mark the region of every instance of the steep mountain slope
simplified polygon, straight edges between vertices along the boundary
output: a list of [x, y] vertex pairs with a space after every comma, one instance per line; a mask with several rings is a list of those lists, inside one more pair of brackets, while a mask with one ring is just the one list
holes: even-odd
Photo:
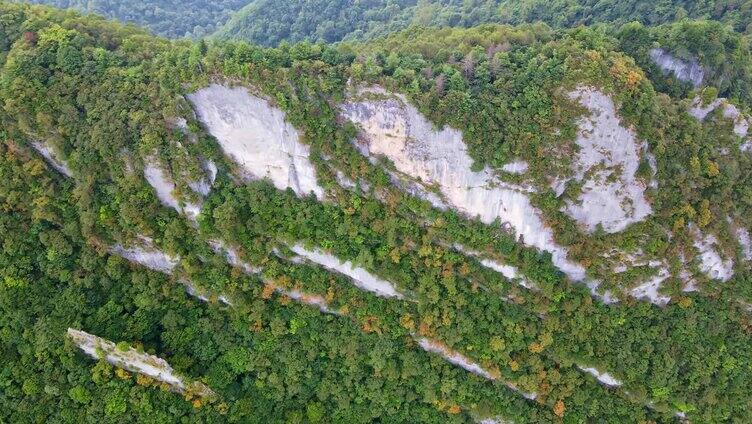
[[[154, 39], [140, 30], [74, 14], [0, 3], [0, 122], [0, 225], [4, 248], [0, 252], [0, 335], [3, 363], [0, 417], [6, 421], [172, 421], [467, 422], [493, 418], [516, 422], [672, 422], [684, 417], [700, 422], [750, 421], [750, 263], [748, 230], [752, 229], [752, 158], [747, 130], [750, 117], [731, 101], [716, 99], [712, 88], [661, 95], [631, 57], [618, 50], [622, 40], [585, 28], [555, 33], [545, 26], [425, 29], [396, 34], [378, 42], [334, 46], [303, 44], [267, 49], [243, 43], [208, 44]], [[163, 381], [201, 383], [180, 396], [158, 388]], [[96, 342], [106, 348], [97, 364], [79, 350]], [[684, 79], [679, 66], [665, 71]]]
[[11, 0], [17, 2], [41, 4], [65, 9], [69, 8], [83, 12], [96, 14], [119, 20], [124, 23], [133, 23], [148, 28], [155, 34], [171, 38], [186, 37], [198, 38], [210, 35], [226, 22], [232, 14], [250, 2], [249, 0], [116, 0]]
[[469, 1], [447, 0], [434, 1], [404, 0], [372, 0], [361, 2], [349, 0], [297, 0], [286, 2], [267, 0], [254, 0], [234, 14], [217, 32], [216, 36], [221, 39], [244, 40], [266, 46], [275, 46], [282, 42], [297, 42], [306, 40], [316, 42], [333, 42], [345, 40], [368, 40], [401, 30], [413, 25], [467, 27], [484, 23], [499, 22], [498, 0], [475, 0]]
[[253, 0], [241, 9], [216, 33], [221, 39], [240, 39], [267, 46], [274, 46], [283, 41], [292, 42], [307, 40], [315, 42], [332, 42], [344, 40], [368, 40], [413, 26], [452, 27], [469, 27], [487, 23], [521, 24], [542, 21], [556, 28], [566, 28], [608, 22], [618, 26], [632, 22], [652, 26], [680, 21], [684, 18], [717, 20], [730, 25], [738, 32], [745, 32], [752, 17], [752, 2], [745, 0], [734, 1], [638, 0], [619, 1], [587, 0], [574, 1], [568, 0], [545, 1], [539, 0], [440, 0], [434, 1], [402, 0], [338, 1], [298, 0], [283, 2], [267, 0]]

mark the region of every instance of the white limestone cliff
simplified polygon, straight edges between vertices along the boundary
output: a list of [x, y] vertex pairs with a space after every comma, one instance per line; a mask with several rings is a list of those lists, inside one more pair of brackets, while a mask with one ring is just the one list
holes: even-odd
[[142, 243], [126, 247], [120, 244], [116, 244], [109, 249], [111, 253], [122, 257], [132, 262], [137, 263], [155, 271], [171, 274], [174, 269], [179, 262], [179, 258], [167, 254], [155, 248], [150, 239], [146, 237], [142, 237]]
[[170, 365], [164, 360], [159, 357], [140, 352], [133, 348], [121, 350], [112, 342], [94, 335], [68, 327], [67, 335], [83, 352], [95, 359], [101, 359], [102, 354], [105, 360], [114, 366], [145, 375], [168, 385], [174, 390], [181, 393], [191, 392], [189, 393], [203, 397], [211, 397], [215, 395], [209, 387], [197, 381], [190, 382], [176, 374]]
[[41, 142], [36, 141], [31, 143], [31, 145], [39, 154], [43, 156], [49, 165], [59, 172], [68, 177], [72, 177], [72, 172], [65, 161], [59, 159], [56, 153], [46, 144]]
[[623, 383], [606, 372], [601, 372], [597, 369], [592, 367], [586, 367], [578, 366], [581, 370], [586, 372], [592, 375], [601, 383], [607, 386], [613, 387], [617, 387], [622, 385]]
[[705, 72], [703, 68], [695, 58], [688, 61], [683, 60], [675, 57], [662, 48], [654, 48], [649, 51], [649, 54], [654, 63], [666, 73], [673, 73], [678, 80], [691, 83], [696, 88], [702, 84], [705, 76]]
[[268, 178], [277, 189], [284, 190], [290, 187], [297, 195], [304, 196], [312, 192], [321, 200], [324, 196], [324, 190], [318, 185], [315, 170], [309, 159], [310, 151], [309, 147], [301, 142], [299, 133], [286, 119], [285, 113], [274, 107], [266, 100], [250, 94], [245, 87], [229, 87], [217, 84], [213, 84], [186, 96], [193, 105], [199, 119], [216, 139], [224, 153], [240, 166], [244, 177], [251, 180]]
[[633, 130], [622, 126], [613, 101], [606, 95], [593, 87], [580, 87], [569, 93], [569, 97], [586, 107], [591, 114], [578, 120], [579, 129], [576, 140], [579, 151], [572, 166], [575, 173], [574, 179], [584, 183], [578, 198], [574, 201], [567, 199], [565, 211], [589, 232], [593, 232], [600, 225], [606, 232], [613, 233], [623, 230], [631, 224], [642, 220], [653, 212], [644, 194], [646, 184], [635, 176], [640, 163], [640, 154], [643, 147], [637, 140]]
[[[525, 244], [551, 252], [553, 263], [574, 280], [579, 281], [585, 277], [584, 267], [567, 259], [567, 251], [555, 243], [550, 229], [546, 225], [526, 194], [529, 190], [499, 181], [490, 169], [486, 168], [478, 172], [472, 171], [472, 160], [469, 156], [460, 131], [447, 127], [436, 130], [404, 97], [387, 93], [378, 87], [363, 90], [340, 107], [342, 116], [359, 125], [361, 130], [357, 146], [362, 153], [368, 156], [382, 155], [391, 161], [398, 172], [426, 188], [435, 187], [446, 204], [471, 217], [479, 217], [482, 222], [489, 224], [497, 220], [510, 226]], [[367, 94], [381, 97], [366, 99]]]
[[404, 296], [396, 290], [393, 284], [374, 275], [362, 268], [354, 266], [350, 261], [344, 261], [319, 249], [309, 250], [304, 247], [300, 244], [296, 244], [290, 248], [295, 253], [308, 260], [321, 266], [349, 277], [358, 288], [371, 292], [383, 297], [403, 298]]
[[734, 262], [730, 259], [723, 259], [715, 247], [718, 243], [715, 235], [703, 235], [694, 225], [690, 229], [693, 235], [694, 241], [694, 247], [699, 251], [700, 270], [710, 278], [722, 281], [727, 281], [734, 275]]

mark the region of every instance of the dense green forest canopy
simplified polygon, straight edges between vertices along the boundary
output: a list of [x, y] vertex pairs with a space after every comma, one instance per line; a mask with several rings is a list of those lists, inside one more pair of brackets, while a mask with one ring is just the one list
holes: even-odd
[[126, 23], [133, 23], [147, 28], [157, 35], [173, 38], [186, 37], [199, 38], [211, 35], [219, 27], [227, 21], [232, 14], [247, 4], [249, 0], [29, 0], [13, 0], [19, 2], [42, 4], [64, 9], [69, 8], [110, 18]]
[[679, 21], [686, 18], [716, 20], [730, 25], [737, 31], [746, 33], [752, 17], [752, 2], [745, 0], [709, 0], [705, 1], [667, 0], [652, 1], [644, 0], [585, 0], [581, 1], [565, 0], [375, 0], [364, 1], [340, 0], [298, 0], [281, 2], [273, 0], [254, 0], [240, 10], [216, 33], [221, 39], [240, 39], [267, 46], [274, 46], [283, 41], [294, 42], [305, 40], [316, 42], [333, 42], [343, 40], [369, 40], [412, 26], [469, 27], [485, 23], [501, 23], [518, 24], [542, 21], [555, 28], [566, 28], [608, 22], [617, 26], [631, 22], [652, 26]]
[[[720, 107], [701, 121], [688, 113], [697, 95], [705, 105], [722, 93], [742, 109], [749, 104], [747, 44], [739, 33], [717, 22], [689, 21], [655, 27], [636, 25], [558, 30], [543, 24], [512, 26], [490, 24], [472, 28], [415, 28], [369, 42], [331, 45], [304, 42], [265, 48], [244, 42], [169, 41], [104, 19], [46, 8], [0, 2], [0, 388], [0, 422], [387, 422], [422, 423], [471, 422], [492, 417], [519, 423], [598, 422], [751, 422], [752, 275], [734, 231], [737, 227], [752, 228], [752, 156], [741, 149], [744, 141]], [[498, 222], [484, 222], [450, 208], [439, 208], [395, 183], [394, 165], [365, 157], [353, 145], [360, 128], [340, 115], [340, 107], [358, 86], [377, 86], [400, 94], [438, 129], [446, 125], [459, 130], [475, 168], [498, 170], [514, 158], [527, 161], [529, 169], [502, 182], [537, 187], [527, 195], [557, 240], [601, 287], [593, 293], [558, 270], [551, 254], [527, 245]], [[645, 185], [654, 213], [620, 232], [585, 232], [562, 210], [583, 188], [573, 183], [558, 197], [547, 181], [554, 171], [566, 174], [583, 108], [565, 94], [579, 87], [592, 87], [613, 101], [622, 125], [632, 128], [656, 161], [642, 160], [636, 173]], [[280, 189], [268, 179], [247, 181], [186, 98], [211, 85], [238, 87], [279, 111], [308, 147], [321, 197]], [[180, 374], [208, 385], [217, 395], [208, 401], [176, 393], [142, 375], [83, 354], [65, 334], [72, 327], [163, 358]], [[405, 298], [386, 298], [357, 288], [350, 277], [294, 255], [295, 245], [320, 248], [393, 284]], [[671, 299], [658, 306], [630, 295], [630, 290], [656, 272], [649, 265], [636, 265], [616, 274], [609, 255], [613, 250], [639, 254], [647, 261], [664, 261], [670, 275], [659, 290]], [[697, 89], [654, 66], [649, 51], [659, 45], [684, 58], [697, 57], [712, 73]], [[695, 260], [694, 230], [716, 235], [719, 254], [733, 258], [735, 275], [723, 282], [705, 275]], [[167, 273], [128, 259], [128, 246], [148, 245], [176, 260]], [[430, 339], [488, 371], [472, 373], [420, 347], [421, 338]], [[166, 205], [152, 179], [156, 165], [171, 177], [181, 204]], [[217, 176], [204, 198], [193, 188], [212, 162]], [[489, 258], [517, 268], [527, 284], [486, 266]], [[621, 385], [601, 383], [585, 367], [610, 373]], [[213, 250], [218, 244], [235, 249], [235, 259]], [[193, 222], [186, 212], [190, 201], [201, 206]], [[603, 302], [606, 289], [620, 300], [613, 305]], [[365, 101], [381, 101], [379, 92], [363, 95]], [[692, 291], [681, 271], [692, 274]]]

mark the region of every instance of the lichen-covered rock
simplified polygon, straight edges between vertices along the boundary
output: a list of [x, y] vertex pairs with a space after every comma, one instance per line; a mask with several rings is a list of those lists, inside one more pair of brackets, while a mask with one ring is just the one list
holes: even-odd
[[673, 73], [678, 80], [691, 83], [696, 88], [702, 84], [705, 76], [705, 71], [696, 59], [691, 59], [689, 62], [675, 57], [663, 49], [659, 48], [649, 50], [649, 54], [654, 63], [666, 73]]
[[213, 84], [187, 96], [194, 106], [199, 119], [217, 140], [225, 154], [240, 166], [244, 177], [250, 179], [261, 179], [268, 178], [277, 189], [284, 190], [290, 187], [297, 195], [304, 196], [312, 192], [321, 200], [324, 196], [324, 190], [318, 185], [315, 171], [309, 159], [310, 151], [309, 147], [301, 142], [298, 131], [286, 120], [285, 113], [274, 107], [266, 100], [250, 94], [246, 88], [240, 87], [232, 88], [217, 84]]
[[577, 101], [588, 109], [590, 115], [582, 118], [578, 121], [579, 130], [576, 140], [579, 150], [573, 166], [575, 180], [584, 181], [582, 191], [576, 201], [567, 200], [566, 212], [583, 226], [588, 232], [592, 232], [600, 225], [606, 232], [613, 233], [621, 231], [631, 224], [642, 220], [653, 212], [644, 194], [645, 183], [636, 177], [642, 146], [637, 140], [633, 130], [621, 126], [613, 101], [605, 94], [592, 87], [580, 87], [569, 93], [569, 97]]

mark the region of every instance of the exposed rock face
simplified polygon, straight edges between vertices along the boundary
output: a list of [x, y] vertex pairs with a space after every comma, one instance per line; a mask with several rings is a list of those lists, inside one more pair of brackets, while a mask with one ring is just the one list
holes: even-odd
[[[182, 200], [177, 197], [175, 192], [176, 186], [169, 172], [165, 170], [162, 166], [158, 165], [158, 160], [154, 157], [147, 157], [144, 169], [144, 176], [148, 183], [153, 187], [158, 198], [162, 204], [186, 215], [191, 221], [195, 222], [202, 208], [202, 201], [196, 202]], [[215, 178], [217, 171], [216, 165], [210, 161], [205, 161], [204, 165], [205, 169], [206, 175], [198, 181], [194, 181], [188, 184], [191, 189], [202, 197], [208, 196]]]
[[652, 303], [660, 306], [664, 306], [672, 299], [668, 296], [661, 295], [659, 291], [661, 284], [670, 277], [670, 273], [667, 268], [662, 268], [657, 275], [636, 287], [631, 290], [631, 295], [639, 299], [647, 299]]
[[115, 254], [133, 262], [137, 263], [155, 271], [171, 274], [178, 262], [179, 258], [171, 256], [155, 248], [151, 245], [151, 241], [147, 238], [143, 238], [144, 242], [143, 246], [138, 246], [125, 247], [119, 244], [115, 245], [110, 248], [111, 253]]
[[322, 312], [335, 315], [340, 315], [340, 313], [331, 309], [324, 298], [320, 296], [315, 295], [307, 294], [298, 290], [291, 290], [277, 289], [278, 292], [291, 298], [292, 299], [304, 304], [318, 307]]
[[261, 268], [253, 266], [241, 260], [237, 250], [218, 240], [213, 240], [208, 242], [208, 243], [214, 252], [223, 255], [228, 264], [241, 269], [248, 274], [259, 274], [263, 271]]
[[309, 159], [309, 147], [301, 142], [298, 131], [287, 121], [283, 112], [271, 106], [268, 101], [250, 94], [246, 88], [240, 87], [231, 88], [217, 84], [213, 84], [187, 96], [194, 106], [199, 119], [217, 140], [222, 150], [242, 168], [245, 177], [249, 179], [258, 179], [269, 178], [276, 188], [283, 190], [289, 187], [297, 194], [303, 196], [313, 192], [321, 200], [324, 196], [324, 191], [317, 183], [315, 171]]
[[573, 167], [576, 181], [585, 181], [576, 203], [568, 200], [565, 211], [591, 233], [600, 225], [606, 232], [613, 233], [621, 231], [631, 224], [642, 220], [653, 211], [644, 196], [645, 184], [637, 179], [635, 175], [639, 166], [642, 144], [637, 142], [634, 132], [621, 126], [612, 100], [601, 92], [591, 87], [580, 87], [568, 94], [571, 98], [577, 100], [590, 111], [591, 116], [582, 118], [578, 123], [579, 130], [576, 142], [580, 149]]
[[604, 372], [602, 373], [595, 368], [587, 367], [579, 367], [581, 370], [591, 374], [591, 375], [595, 376], [598, 381], [608, 386], [615, 387], [621, 386], [623, 383], [612, 376], [608, 373]]
[[499, 273], [511, 281], [517, 282], [521, 286], [528, 289], [535, 289], [535, 287], [521, 275], [518, 268], [510, 265], [504, 264], [492, 259], [484, 258], [482, 254], [478, 252], [470, 250], [456, 243], [453, 248], [465, 254], [479, 259], [481, 265]]
[[82, 331], [69, 328], [66, 333], [76, 345], [85, 353], [95, 359], [100, 359], [100, 354], [104, 355], [104, 359], [114, 366], [145, 375], [167, 384], [174, 390], [181, 393], [188, 391], [202, 397], [210, 397], [216, 395], [210, 388], [199, 382], [187, 382], [175, 373], [171, 366], [161, 358], [140, 352], [133, 348], [123, 351], [119, 350], [113, 342], [101, 338]]
[[653, 48], [649, 53], [652, 60], [666, 73], [673, 73], [678, 80], [691, 83], [696, 88], [702, 84], [705, 75], [704, 70], [697, 60], [693, 59], [689, 61], [682, 60], [675, 57], [663, 49], [659, 48]]
[[707, 105], [703, 105], [700, 97], [695, 97], [688, 111], [689, 114], [699, 121], [704, 121], [708, 114], [709, 114], [721, 106], [723, 107], [723, 117], [732, 121], [734, 134], [743, 138], [747, 136], [750, 124], [748, 119], [740, 112], [736, 106], [730, 103], [724, 98], [718, 98], [714, 100]]
[[393, 284], [377, 277], [360, 267], [356, 267], [349, 261], [344, 262], [334, 256], [317, 249], [313, 250], [309, 250], [299, 244], [291, 246], [291, 250], [302, 257], [310, 261], [347, 276], [352, 280], [357, 287], [384, 297], [390, 297], [403, 298], [403, 295], [397, 291]]
[[173, 196], [173, 192], [175, 189], [175, 185], [162, 169], [151, 162], [148, 162], [144, 168], [144, 176], [149, 184], [154, 188], [158, 198], [164, 205], [181, 212], [181, 208], [177, 199]]
[[494, 380], [496, 378], [478, 364], [471, 361], [470, 359], [459, 353], [452, 351], [441, 343], [424, 338], [421, 338], [417, 340], [420, 347], [429, 352], [440, 354], [442, 356], [449, 362], [477, 375], [490, 380]]
[[732, 120], [734, 124], [734, 129], [733, 127], [734, 134], [740, 137], [745, 137], [748, 133], [749, 127], [749, 123], [747, 119], [743, 116], [736, 106], [730, 103], [725, 103], [723, 113], [724, 118]]
[[734, 265], [733, 260], [729, 259], [723, 260], [718, 252], [714, 247], [718, 244], [715, 236], [711, 235], [703, 235], [694, 225], [691, 229], [694, 239], [694, 245], [699, 252], [700, 270], [710, 278], [723, 281], [727, 281], [733, 276], [734, 270]]
[[72, 177], [72, 172], [68, 166], [64, 161], [58, 159], [56, 155], [45, 143], [39, 142], [32, 142], [31, 144], [34, 149], [45, 158], [48, 163], [56, 170], [64, 175], [68, 177]]
[[492, 171], [487, 168], [477, 172], [471, 170], [472, 160], [469, 156], [460, 131], [448, 127], [438, 130], [401, 96], [388, 94], [379, 88], [361, 90], [361, 94], [375, 93], [383, 97], [371, 100], [351, 100], [340, 107], [342, 115], [360, 126], [361, 132], [357, 146], [364, 155], [382, 155], [392, 161], [397, 171], [423, 187], [436, 187], [446, 204], [471, 217], [479, 217], [482, 222], [489, 224], [497, 219], [510, 225], [517, 235], [523, 238], [524, 243], [552, 253], [553, 263], [574, 280], [582, 280], [586, 274], [584, 268], [568, 260], [565, 249], [555, 244], [551, 230], [544, 224], [539, 213], [531, 204], [525, 189], [507, 184], [496, 179]]
[[703, 105], [701, 97], [696, 97], [693, 101], [688, 111], [689, 114], [699, 121], [703, 121], [707, 116], [709, 114], [722, 104], [724, 99], [719, 98], [714, 100], [707, 105]]
[[749, 232], [746, 228], [740, 227], [735, 228], [735, 232], [738, 241], [742, 249], [742, 253], [745, 259], [752, 262], [752, 243]]
[[505, 164], [502, 168], [503, 171], [513, 174], [523, 174], [528, 171], [529, 165], [526, 161], [515, 161]]

